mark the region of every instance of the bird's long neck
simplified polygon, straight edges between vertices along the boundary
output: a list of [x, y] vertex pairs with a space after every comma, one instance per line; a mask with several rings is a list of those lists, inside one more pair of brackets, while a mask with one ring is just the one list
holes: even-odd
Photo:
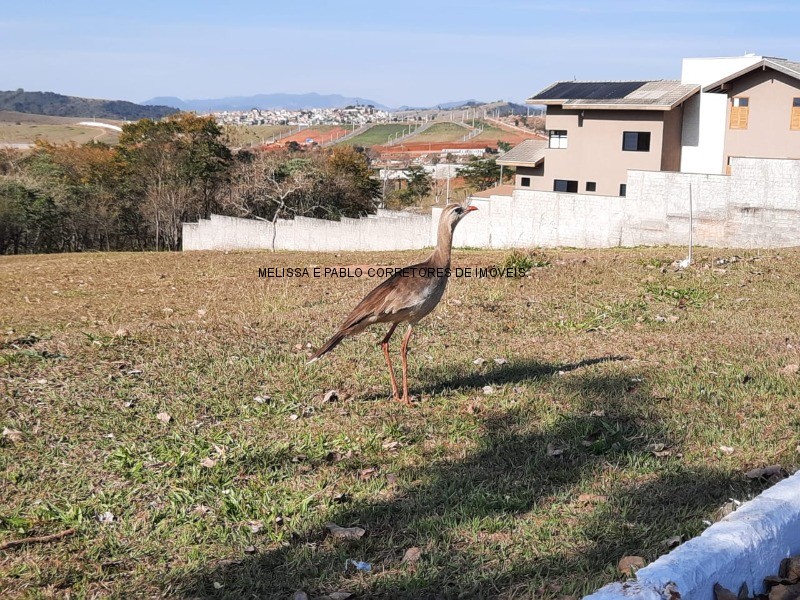
[[429, 260], [432, 267], [441, 268], [448, 268], [450, 265], [453, 231], [450, 225], [449, 219], [442, 218], [439, 222], [437, 240], [437, 245]]

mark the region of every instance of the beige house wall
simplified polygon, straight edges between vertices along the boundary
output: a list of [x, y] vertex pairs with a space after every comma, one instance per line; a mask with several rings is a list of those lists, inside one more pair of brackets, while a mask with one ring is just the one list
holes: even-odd
[[[760, 69], [742, 76], [731, 82], [731, 89], [727, 92], [729, 97], [725, 127], [724, 161], [727, 166], [730, 157], [790, 158], [800, 159], [800, 131], [790, 129], [790, 117], [793, 98], [800, 97], [800, 81], [772, 69]], [[730, 129], [730, 118], [733, 97], [749, 97], [749, 111], [747, 129]]]
[[[516, 166], [515, 182], [514, 184], [516, 188], [527, 189], [525, 188], [534, 189], [535, 178], [541, 178], [544, 174], [544, 168], [542, 164], [537, 167]], [[522, 177], [526, 177], [530, 179], [530, 186], [522, 186]]]
[[[549, 148], [545, 151], [544, 174], [532, 181], [532, 189], [542, 191], [553, 191], [554, 179], [578, 180], [578, 193], [586, 193], [586, 183], [592, 181], [596, 183], [595, 195], [619, 196], [620, 184], [626, 183], [628, 169], [659, 171], [662, 167], [662, 158], [665, 142], [671, 146], [666, 160], [676, 171], [680, 163], [680, 115], [670, 115], [667, 119], [667, 135], [665, 139], [665, 112], [657, 110], [566, 110], [559, 106], [548, 106], [546, 120], [546, 130], [566, 130], [568, 134], [568, 147], [564, 149]], [[650, 150], [646, 152], [622, 151], [624, 131], [651, 132]]]
[[661, 164], [660, 171], [680, 171], [682, 147], [683, 104], [672, 110], [662, 113], [664, 118], [663, 127], [663, 138]]

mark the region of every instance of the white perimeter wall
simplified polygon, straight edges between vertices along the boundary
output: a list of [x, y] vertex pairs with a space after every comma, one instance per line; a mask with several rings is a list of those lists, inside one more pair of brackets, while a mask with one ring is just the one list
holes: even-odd
[[[628, 171], [627, 197], [616, 197], [521, 190], [515, 190], [513, 196], [493, 196], [487, 201], [473, 201], [479, 210], [465, 218], [456, 231], [453, 242], [456, 247], [487, 247], [492, 248], [573, 246], [586, 248], [649, 245], [687, 245], [689, 237], [689, 191], [691, 185], [694, 225], [693, 240], [696, 245], [715, 247], [782, 247], [800, 245], [800, 161], [740, 158], [733, 158], [731, 176], [640, 171]], [[434, 209], [430, 239], [434, 239], [440, 209]]]
[[[484, 248], [544, 247], [603, 247], [653, 245], [687, 245], [689, 237], [689, 195], [691, 186], [693, 210], [693, 242], [698, 245], [713, 247], [783, 247], [800, 245], [800, 160], [732, 158], [732, 176], [704, 174], [628, 171], [627, 198], [516, 189], [512, 196], [497, 196], [472, 201], [479, 210], [465, 217], [455, 232], [454, 246]], [[274, 233], [276, 250], [339, 251], [418, 249], [435, 245], [440, 209], [434, 208], [432, 216], [381, 210], [377, 215], [359, 219], [343, 219], [339, 222], [299, 217], [293, 220], [279, 220], [275, 228], [268, 222], [212, 215], [210, 220], [183, 224], [183, 250], [240, 249], [271, 249]]]
[[184, 223], [183, 228], [183, 250], [269, 249], [284, 250], [332, 251], [402, 250], [422, 248], [430, 244], [430, 216], [401, 212], [379, 210], [376, 215], [358, 219], [343, 218], [339, 222], [297, 216], [294, 220], [279, 219], [273, 228], [272, 223], [257, 220], [213, 215], [208, 220], [202, 219], [197, 223]]

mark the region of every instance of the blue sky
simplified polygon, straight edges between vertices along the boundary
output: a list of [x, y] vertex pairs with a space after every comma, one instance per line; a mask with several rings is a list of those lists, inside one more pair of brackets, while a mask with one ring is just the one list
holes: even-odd
[[380, 2], [347, 0], [229, 1], [140, 0], [133, 2], [70, 0], [0, 0], [0, 88], [51, 91], [72, 95], [142, 101], [155, 96], [206, 98], [263, 93], [337, 93], [368, 98], [387, 105], [427, 105], [465, 99], [520, 101], [559, 79], [640, 79], [679, 78], [682, 57], [731, 56], [749, 52], [800, 60], [800, 2], [793, 0], [660, 1], [484, 0]]

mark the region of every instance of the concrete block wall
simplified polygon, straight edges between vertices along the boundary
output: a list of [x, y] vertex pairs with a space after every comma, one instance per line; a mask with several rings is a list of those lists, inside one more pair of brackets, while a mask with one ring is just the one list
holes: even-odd
[[280, 250], [326, 251], [342, 251], [395, 250], [418, 249], [430, 245], [431, 216], [403, 212], [379, 210], [377, 215], [359, 219], [343, 218], [339, 221], [300, 217], [290, 220], [279, 219], [275, 224], [260, 220], [211, 215], [210, 219], [202, 219], [197, 223], [184, 223], [183, 228], [183, 250], [194, 250], [273, 249]]
[[[688, 245], [690, 222], [689, 197], [691, 189], [694, 244], [712, 247], [783, 247], [800, 245], [800, 160], [732, 158], [730, 175], [640, 171], [628, 171], [626, 198], [515, 189], [512, 196], [493, 196], [472, 201], [479, 210], [463, 220], [454, 234], [454, 246], [484, 248], [544, 247], [573, 247], [592, 248], [647, 245]], [[365, 218], [331, 221], [302, 217], [272, 223], [214, 215], [195, 224], [184, 224], [183, 249], [272, 249], [285, 250], [335, 251], [352, 250], [404, 250], [435, 246], [440, 209], [434, 208], [431, 216], [384, 210]]]
[[[480, 211], [461, 222], [454, 238], [455, 247], [487, 247], [492, 248], [573, 246], [586, 248], [649, 245], [689, 245], [691, 189], [693, 244], [712, 247], [783, 247], [800, 245], [800, 161], [744, 158], [733, 158], [731, 176], [672, 172], [628, 171], [627, 197], [619, 197], [535, 191], [516, 189], [511, 196], [493, 196], [487, 201], [473, 201]], [[433, 242], [440, 211], [434, 208], [431, 229]]]

